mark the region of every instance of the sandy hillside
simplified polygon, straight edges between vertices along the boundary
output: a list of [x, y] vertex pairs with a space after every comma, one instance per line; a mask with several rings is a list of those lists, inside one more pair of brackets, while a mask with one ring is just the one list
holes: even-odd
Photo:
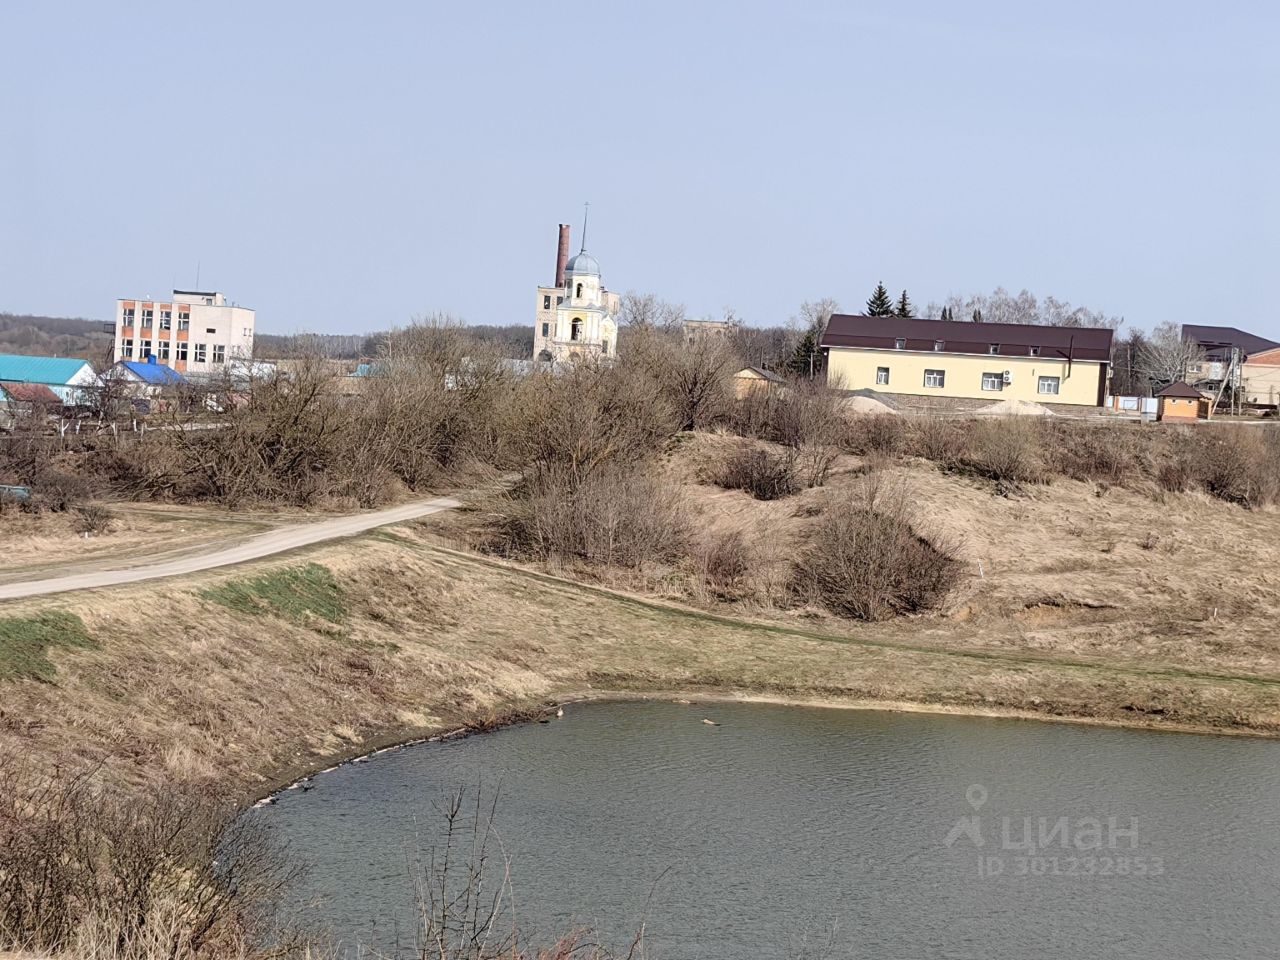
[[[1176, 494], [1102, 486], [1058, 477], [1048, 484], [1028, 486], [1012, 497], [1002, 496], [986, 481], [946, 474], [924, 460], [892, 461], [885, 469], [888, 487], [907, 493], [918, 531], [954, 546], [969, 568], [965, 583], [951, 595], [942, 612], [890, 625], [852, 626], [832, 620], [828, 625], [849, 630], [887, 632], [895, 637], [928, 636], [929, 641], [987, 647], [1013, 647], [1120, 658], [1158, 657], [1173, 663], [1241, 667], [1280, 673], [1280, 641], [1272, 628], [1280, 609], [1280, 513], [1272, 510], [1251, 511], [1198, 493]], [[820, 517], [815, 515], [826, 496], [858, 496], [868, 464], [856, 457], [841, 457], [827, 485], [779, 501], [759, 502], [743, 492], [721, 489], [705, 480], [710, 466], [744, 440], [702, 434], [679, 445], [667, 465], [689, 503], [699, 531], [743, 530], [758, 552], [765, 580], [778, 581]]]

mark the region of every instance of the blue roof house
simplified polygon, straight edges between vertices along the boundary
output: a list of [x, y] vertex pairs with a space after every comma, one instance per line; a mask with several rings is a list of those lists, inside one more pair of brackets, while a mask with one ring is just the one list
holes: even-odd
[[133, 388], [132, 392], [140, 396], [156, 396], [169, 387], [181, 385], [187, 382], [181, 374], [167, 365], [158, 362], [154, 356], [149, 356], [146, 361], [118, 361], [104, 376], [108, 379], [124, 383]]
[[91, 402], [101, 382], [90, 364], [82, 359], [0, 354], [0, 381], [37, 384], [49, 387], [64, 404], [76, 405]]

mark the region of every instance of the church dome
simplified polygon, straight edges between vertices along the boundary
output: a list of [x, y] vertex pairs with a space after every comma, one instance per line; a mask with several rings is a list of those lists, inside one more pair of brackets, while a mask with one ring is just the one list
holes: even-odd
[[566, 275], [600, 275], [600, 268], [597, 260], [584, 250], [569, 260], [566, 266]]

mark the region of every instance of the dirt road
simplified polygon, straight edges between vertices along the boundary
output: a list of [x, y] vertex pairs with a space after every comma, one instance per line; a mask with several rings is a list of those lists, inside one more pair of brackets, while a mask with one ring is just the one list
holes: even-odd
[[217, 548], [164, 562], [121, 569], [110, 569], [46, 579], [0, 584], [0, 600], [13, 599], [118, 585], [181, 575], [254, 560], [325, 541], [356, 535], [377, 527], [409, 520], [461, 506], [457, 500], [442, 497], [369, 512], [276, 529], [231, 547]]

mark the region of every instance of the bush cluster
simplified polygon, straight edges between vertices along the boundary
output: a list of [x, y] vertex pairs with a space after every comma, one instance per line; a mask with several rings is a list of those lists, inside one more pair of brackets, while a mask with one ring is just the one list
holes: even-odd
[[1280, 434], [1269, 425], [1210, 424], [1193, 427], [1151, 427], [1134, 424], [1089, 423], [1058, 418], [1007, 417], [993, 419], [866, 417], [852, 423], [846, 450], [856, 454], [895, 453], [931, 460], [945, 470], [976, 475], [992, 480], [1005, 493], [1024, 484], [1046, 483], [1056, 476], [1113, 485], [1178, 492], [1201, 490], [1217, 498], [1253, 509], [1280, 503]]
[[207, 790], [169, 786], [122, 790], [103, 785], [92, 770], [43, 772], [10, 758], [0, 763], [0, 886], [0, 944], [42, 955], [111, 957], [115, 960], [199, 960], [206, 957], [266, 955], [261, 946], [271, 939], [286, 953], [290, 940], [275, 913], [298, 872], [252, 821], [236, 813], [234, 806], [211, 798]]
[[759, 448], [744, 448], [728, 455], [712, 475], [712, 481], [723, 488], [743, 490], [758, 500], [776, 500], [792, 495], [801, 489], [796, 458], [790, 451], [777, 453]]
[[932, 608], [957, 584], [962, 570], [952, 547], [926, 539], [915, 531], [903, 492], [886, 492], [880, 474], [864, 478], [861, 489], [851, 497], [831, 497], [824, 507], [820, 522], [813, 526], [808, 543], [795, 562], [791, 587], [800, 600], [819, 604], [839, 615], [872, 622]]

